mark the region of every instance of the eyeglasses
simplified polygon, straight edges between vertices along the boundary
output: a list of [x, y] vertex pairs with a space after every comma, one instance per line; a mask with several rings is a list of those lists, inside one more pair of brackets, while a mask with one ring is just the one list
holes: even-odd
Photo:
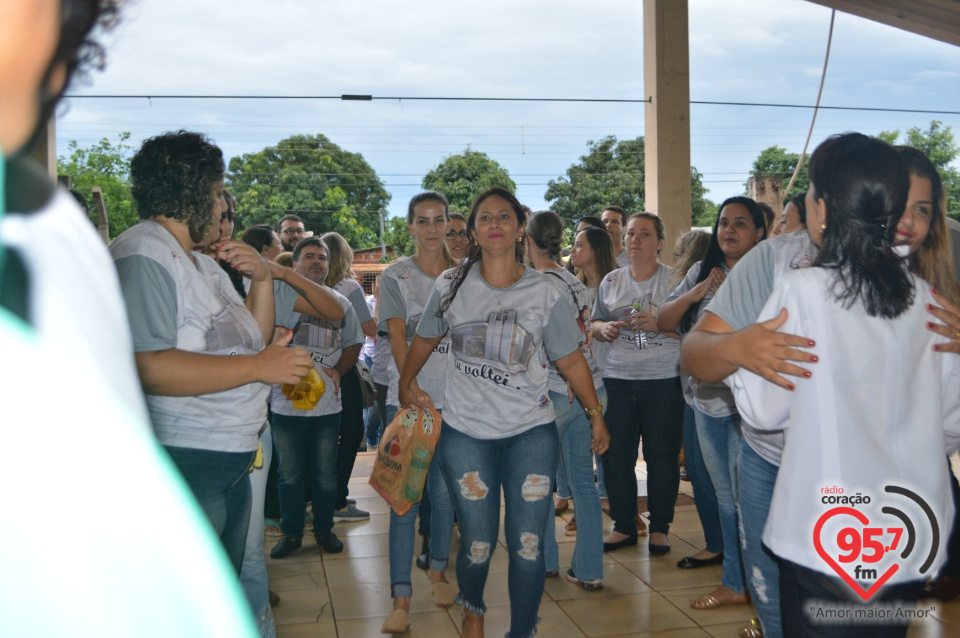
[[305, 230], [298, 228], [288, 228], [281, 231], [281, 234], [286, 235], [301, 235], [305, 234]]
[[451, 239], [459, 238], [460, 239], [467, 239], [467, 233], [465, 230], [457, 231], [451, 230], [446, 232], [446, 238]]

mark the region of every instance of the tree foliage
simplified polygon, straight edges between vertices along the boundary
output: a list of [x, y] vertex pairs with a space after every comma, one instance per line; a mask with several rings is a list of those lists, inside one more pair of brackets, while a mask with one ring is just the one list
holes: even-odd
[[228, 185], [237, 199], [238, 227], [243, 228], [260, 223], [275, 225], [277, 220], [285, 214], [296, 214], [303, 218], [307, 229], [317, 234], [333, 231], [340, 233], [355, 250], [378, 244], [379, 210], [385, 210], [391, 198], [383, 183], [361, 154], [343, 150], [322, 134], [312, 135], [294, 135], [260, 151], [232, 158], [229, 164]]
[[422, 181], [422, 188], [437, 191], [445, 195], [448, 200], [451, 211], [468, 214], [476, 196], [490, 187], [499, 186], [512, 192], [516, 191], [516, 185], [505, 168], [482, 152], [472, 150], [468, 147], [462, 153], [448, 156], [435, 168], [428, 172]]
[[[645, 140], [643, 136], [628, 140], [619, 140], [614, 136], [609, 136], [597, 141], [588, 141], [588, 152], [567, 170], [565, 176], [549, 181], [545, 199], [551, 203], [551, 209], [559, 215], [569, 224], [586, 215], [598, 215], [606, 205], [617, 205], [632, 213], [645, 210]], [[707, 191], [702, 182], [702, 175], [691, 166], [692, 223], [708, 214], [717, 207], [704, 197]]]
[[396, 257], [409, 256], [413, 255], [416, 250], [415, 242], [408, 230], [405, 218], [401, 217], [391, 217], [385, 221], [384, 243], [388, 246], [394, 249]]
[[[782, 187], [786, 189], [800, 159], [800, 155], [796, 153], [789, 153], [785, 148], [775, 145], [762, 150], [754, 162], [750, 172], [751, 176], [782, 176]], [[785, 200], [792, 195], [806, 191], [809, 187], [809, 179], [807, 171], [807, 162], [806, 159], [798, 174], [795, 182], [789, 193], [784, 192], [782, 199]]]
[[944, 126], [941, 121], [933, 120], [926, 130], [916, 127], [911, 128], [906, 132], [905, 140], [899, 141], [900, 131], [883, 131], [877, 136], [892, 144], [902, 144], [916, 148], [924, 152], [940, 174], [947, 197], [947, 214], [951, 217], [960, 220], [960, 172], [950, 165], [960, 154], [960, 147], [955, 140], [951, 125]]
[[96, 224], [96, 216], [91, 189], [95, 186], [101, 187], [108, 215], [110, 237], [115, 238], [125, 230], [139, 221], [129, 186], [129, 165], [134, 149], [126, 143], [130, 136], [130, 132], [121, 132], [115, 145], [107, 137], [88, 147], [80, 147], [75, 140], [68, 143], [69, 157], [58, 157], [58, 173], [71, 177], [72, 187], [86, 199], [92, 223]]

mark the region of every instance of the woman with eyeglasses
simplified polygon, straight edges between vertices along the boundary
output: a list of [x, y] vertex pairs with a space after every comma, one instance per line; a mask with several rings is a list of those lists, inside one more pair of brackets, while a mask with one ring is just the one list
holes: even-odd
[[447, 246], [452, 256], [458, 263], [462, 261], [466, 254], [466, 250], [468, 245], [467, 230], [467, 222], [466, 217], [459, 213], [451, 213], [446, 232], [445, 238]]

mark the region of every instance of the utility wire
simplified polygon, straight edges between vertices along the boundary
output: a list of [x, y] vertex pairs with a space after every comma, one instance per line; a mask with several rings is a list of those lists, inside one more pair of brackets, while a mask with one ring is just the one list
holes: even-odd
[[[105, 94], [81, 95], [72, 93], [63, 97], [74, 99], [145, 99], [149, 101], [156, 100], [331, 100], [354, 101], [460, 101], [513, 102], [592, 103], [620, 103], [637, 104], [648, 103], [652, 99], [570, 98], [529, 98], [483, 97], [419, 96], [326, 95], [188, 95]], [[936, 115], [960, 115], [960, 111], [947, 110], [907, 109], [880, 107], [867, 107], [765, 103], [689, 100], [689, 104], [702, 105], [738, 106], [832, 110], [931, 114]]]

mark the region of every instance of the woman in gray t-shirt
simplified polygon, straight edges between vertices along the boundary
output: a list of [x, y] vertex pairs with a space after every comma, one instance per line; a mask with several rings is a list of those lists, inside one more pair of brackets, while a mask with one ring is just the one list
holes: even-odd
[[466, 227], [471, 244], [465, 264], [440, 276], [429, 296], [399, 379], [399, 403], [424, 408], [432, 404], [430, 397], [412, 382], [443, 337], [450, 332], [451, 352], [447, 359], [443, 430], [439, 444], [441, 466], [460, 521], [461, 542], [456, 566], [460, 601], [464, 607], [463, 636], [479, 636], [483, 634], [484, 590], [490, 562], [498, 538], [501, 486], [505, 496], [505, 527], [510, 566], [511, 636], [528, 636], [534, 632], [545, 578], [544, 539], [547, 518], [552, 507], [551, 483], [557, 467], [558, 439], [547, 383], [546, 361], [554, 361], [590, 414], [595, 434], [591, 445], [602, 454], [608, 446], [602, 414], [588, 366], [579, 347], [580, 338], [573, 307], [559, 281], [520, 264], [526, 216], [518, 200], [507, 190], [494, 187], [477, 196]]

